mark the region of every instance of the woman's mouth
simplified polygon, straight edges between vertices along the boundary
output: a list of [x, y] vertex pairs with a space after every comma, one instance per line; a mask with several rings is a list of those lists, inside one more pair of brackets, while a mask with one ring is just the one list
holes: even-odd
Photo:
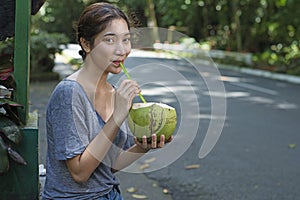
[[122, 61], [113, 61], [113, 63], [115, 66], [119, 66]]
[[113, 61], [114, 65], [119, 66], [120, 65], [120, 61]]

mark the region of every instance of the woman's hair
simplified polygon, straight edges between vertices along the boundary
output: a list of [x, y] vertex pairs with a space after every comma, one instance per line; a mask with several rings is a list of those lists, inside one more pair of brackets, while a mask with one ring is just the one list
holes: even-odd
[[109, 24], [115, 19], [124, 19], [127, 24], [129, 30], [130, 28], [130, 24], [127, 16], [118, 8], [108, 3], [104, 3], [102, 2], [100, 3], [95, 3], [88, 6], [82, 13], [77, 24], [77, 40], [82, 49], [79, 52], [83, 59], [84, 60], [86, 56], [86, 53], [82, 47], [82, 45], [79, 38], [83, 38], [86, 42], [88, 42], [92, 48], [93, 46], [96, 35], [106, 29]]

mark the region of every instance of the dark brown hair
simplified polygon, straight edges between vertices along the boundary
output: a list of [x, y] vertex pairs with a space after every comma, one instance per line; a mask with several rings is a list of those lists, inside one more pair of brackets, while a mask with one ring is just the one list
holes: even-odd
[[[82, 45], [80, 41], [80, 38], [84, 38], [86, 42], [88, 42], [89, 43], [92, 48], [93, 46], [96, 35], [104, 30], [110, 24], [112, 20], [117, 19], [124, 19], [128, 25], [128, 29], [130, 29], [130, 24], [128, 18], [120, 9], [113, 5], [108, 3], [104, 3], [102, 2], [100, 3], [95, 3], [88, 6], [82, 13], [77, 24], [77, 40], [80, 46], [82, 47]], [[83, 48], [79, 52], [83, 59], [84, 60], [86, 56], [86, 53]]]

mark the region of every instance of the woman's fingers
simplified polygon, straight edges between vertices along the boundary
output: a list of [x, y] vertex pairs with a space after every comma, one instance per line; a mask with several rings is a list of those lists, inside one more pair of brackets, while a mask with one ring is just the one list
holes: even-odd
[[118, 124], [124, 123], [123, 122], [127, 116], [130, 108], [131, 107], [133, 98], [137, 95], [135, 94], [138, 93], [140, 91], [138, 85], [134, 81], [130, 80], [123, 80], [116, 92], [114, 110], [113, 117]]
[[134, 98], [138, 95], [141, 91], [139, 87], [136, 82], [135, 82], [131, 80], [123, 80], [121, 84], [117, 91], [119, 96], [124, 100], [127, 101], [128, 106], [130, 107]]
[[147, 137], [144, 135], [142, 138], [142, 145], [144, 149], [148, 149]]
[[119, 88], [121, 94], [123, 94], [126, 98], [126, 96], [130, 96], [138, 94], [140, 91], [140, 89], [137, 83], [131, 80], [123, 80]]
[[164, 147], [165, 141], [165, 135], [161, 135], [160, 137], [160, 141], [159, 146], [160, 148]]
[[165, 135], [161, 135], [160, 138], [159, 143], [157, 140], [157, 136], [156, 134], [152, 134], [151, 138], [151, 142], [149, 144], [147, 137], [145, 135], [142, 137], [142, 141], [140, 143], [136, 137], [134, 139], [136, 144], [140, 145], [142, 148], [147, 149], [151, 149], [162, 148], [166, 145], [164, 144], [171, 142], [173, 138], [173, 136], [171, 136], [166, 142]]
[[157, 148], [157, 138], [156, 134], [152, 134], [151, 138], [152, 136], [151, 144], [151, 148]]

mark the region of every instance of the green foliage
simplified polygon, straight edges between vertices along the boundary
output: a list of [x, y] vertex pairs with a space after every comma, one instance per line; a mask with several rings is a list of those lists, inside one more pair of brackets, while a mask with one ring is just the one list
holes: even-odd
[[36, 15], [32, 17], [33, 21], [33, 28], [51, 33], [64, 33], [72, 42], [76, 42], [76, 35], [73, 27], [79, 17], [87, 2], [89, 3], [89, 1], [81, 0], [47, 0], [43, 6], [40, 10]]
[[13, 38], [8, 38], [4, 41], [1, 41], [0, 44], [0, 55], [12, 55], [13, 53], [13, 48], [14, 44], [13, 42]]
[[[12, 149], [12, 146], [15, 146], [21, 142], [22, 138], [22, 133], [19, 128], [21, 122], [18, 117], [16, 112], [14, 112], [16, 107], [22, 107], [22, 106], [10, 100], [12, 98], [9, 96], [1, 96], [0, 99], [0, 174], [8, 172], [9, 168], [9, 157], [14, 161], [19, 164], [26, 165], [27, 163], [19, 153]], [[7, 89], [2, 85], [2, 80], [0, 77], [0, 87], [2, 92]]]
[[291, 45], [285, 46], [284, 45], [280, 43], [276, 45], [272, 45], [270, 49], [263, 52], [263, 53], [255, 55], [254, 59], [258, 67], [269, 66], [273, 66], [273, 70], [277, 72], [290, 74], [299, 75], [300, 75], [300, 48], [299, 41], [294, 41]]
[[69, 40], [64, 34], [58, 33], [50, 33], [42, 31], [43, 32], [33, 33], [31, 36], [31, 73], [46, 72], [52, 71], [54, 64], [55, 58], [55, 54], [61, 52], [63, 48], [61, 45], [66, 45], [69, 41]]
[[10, 70], [10, 68], [12, 72], [13, 64], [12, 64], [14, 49], [14, 45], [13, 38], [8, 38], [4, 41], [0, 41], [0, 80], [3, 75], [4, 77], [3, 73], [8, 74], [4, 71]]
[[[276, 65], [276, 71], [291, 73], [295, 73], [299, 67], [298, 62], [298, 52], [300, 36], [300, 1], [296, 0], [261, 0], [257, 1], [245, 0], [169, 0], [153, 0], [155, 8], [155, 16], [159, 27], [166, 28], [171, 26], [175, 26], [175, 30], [184, 33], [190, 37], [195, 38], [197, 42], [210, 44], [211, 48], [230, 51], [249, 52], [254, 53], [257, 65]], [[75, 42], [75, 34], [73, 26], [85, 6], [98, 0], [48, 0], [38, 14], [33, 17], [34, 29], [43, 30], [52, 33], [56, 32], [63, 33], [69, 38], [71, 42]], [[146, 26], [150, 16], [148, 0], [106, 0], [115, 4], [131, 16], [138, 18], [140, 26]]]
[[17, 108], [23, 108], [23, 106], [17, 103], [12, 101], [13, 96], [13, 92], [15, 88], [15, 82], [13, 78], [10, 74], [11, 71], [6, 69], [1, 65], [0, 68], [0, 174], [8, 172], [9, 168], [10, 162], [9, 163], [10, 158], [14, 161], [20, 164], [26, 165], [26, 162], [19, 153], [12, 149], [12, 147], [20, 143], [22, 139], [22, 133], [19, 128], [23, 125], [19, 117], [19, 113]]

